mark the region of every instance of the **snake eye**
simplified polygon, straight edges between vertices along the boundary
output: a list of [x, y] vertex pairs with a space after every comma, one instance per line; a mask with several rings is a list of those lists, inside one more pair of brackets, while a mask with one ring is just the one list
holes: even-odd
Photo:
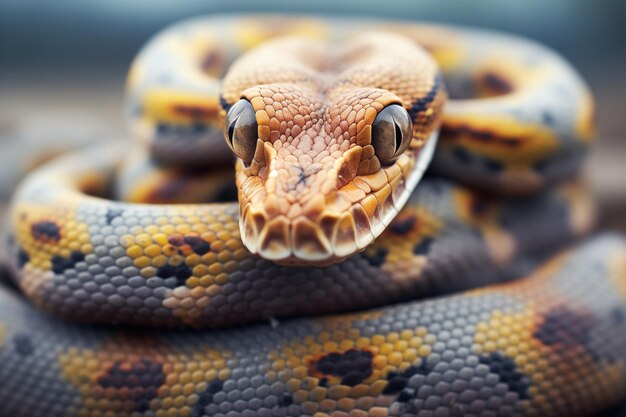
[[392, 104], [381, 110], [375, 119], [372, 126], [372, 143], [377, 157], [382, 165], [389, 165], [396, 161], [408, 147], [412, 139], [412, 123], [408, 113], [403, 107], [397, 104]]
[[256, 148], [258, 136], [258, 126], [256, 120], [255, 113], [250, 102], [244, 99], [241, 99], [231, 107], [227, 114], [224, 124], [224, 133], [227, 144], [236, 156], [241, 159], [246, 165], [250, 164], [254, 156]]

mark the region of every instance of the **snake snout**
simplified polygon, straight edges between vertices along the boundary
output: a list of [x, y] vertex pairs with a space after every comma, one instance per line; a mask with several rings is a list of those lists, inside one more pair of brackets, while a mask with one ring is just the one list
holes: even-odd
[[[346, 181], [350, 181], [355, 176], [354, 169], [345, 168], [344, 157], [327, 166], [314, 163], [301, 164], [278, 159], [273, 160], [265, 178], [257, 178], [251, 181], [257, 182], [256, 190], [242, 209], [240, 224], [242, 239], [248, 249], [264, 258], [281, 264], [292, 265], [324, 265], [338, 262], [357, 252], [371, 242], [370, 224], [366, 216], [355, 216], [350, 210], [353, 204], [344, 192], [340, 192]], [[356, 222], [354, 218], [365, 219], [366, 224]]]

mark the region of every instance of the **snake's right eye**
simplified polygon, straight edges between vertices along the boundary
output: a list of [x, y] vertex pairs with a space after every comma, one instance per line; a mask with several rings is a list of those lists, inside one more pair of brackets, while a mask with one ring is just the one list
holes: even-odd
[[258, 126], [255, 115], [255, 112], [249, 100], [241, 99], [231, 107], [227, 114], [224, 124], [224, 133], [227, 144], [236, 156], [242, 160], [246, 165], [250, 164], [254, 156], [256, 148], [258, 136]]

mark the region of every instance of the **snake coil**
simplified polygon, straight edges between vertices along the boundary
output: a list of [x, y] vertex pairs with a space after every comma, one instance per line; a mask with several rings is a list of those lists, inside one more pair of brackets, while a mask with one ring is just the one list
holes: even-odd
[[[8, 238], [14, 280], [24, 297], [0, 287], [0, 416], [311, 416], [315, 417], [593, 415], [623, 399], [626, 388], [626, 244], [621, 236], [600, 235], [562, 252], [593, 229], [594, 207], [577, 173], [593, 135], [593, 100], [579, 76], [558, 56], [533, 42], [498, 33], [427, 24], [257, 15], [195, 19], [175, 25], [151, 40], [132, 63], [127, 83], [129, 124], [141, 144], [111, 143], [72, 153], [32, 173], [20, 186], [12, 201]], [[428, 164], [432, 175], [421, 179]]]

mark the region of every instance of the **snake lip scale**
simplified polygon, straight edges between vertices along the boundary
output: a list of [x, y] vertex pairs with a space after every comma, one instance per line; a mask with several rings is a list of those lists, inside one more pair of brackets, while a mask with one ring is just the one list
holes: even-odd
[[592, 235], [596, 206], [578, 172], [594, 136], [592, 95], [576, 71], [561, 57], [537, 43], [502, 33], [426, 23], [262, 15], [216, 15], [188, 20], [165, 29], [146, 44], [131, 63], [126, 88], [129, 131], [135, 142], [117, 141], [73, 151], [30, 172], [13, 195], [7, 223], [8, 261], [16, 290], [0, 285], [0, 416], [23, 417], [285, 417], [595, 416], [626, 398], [626, 239], [618, 234]]

